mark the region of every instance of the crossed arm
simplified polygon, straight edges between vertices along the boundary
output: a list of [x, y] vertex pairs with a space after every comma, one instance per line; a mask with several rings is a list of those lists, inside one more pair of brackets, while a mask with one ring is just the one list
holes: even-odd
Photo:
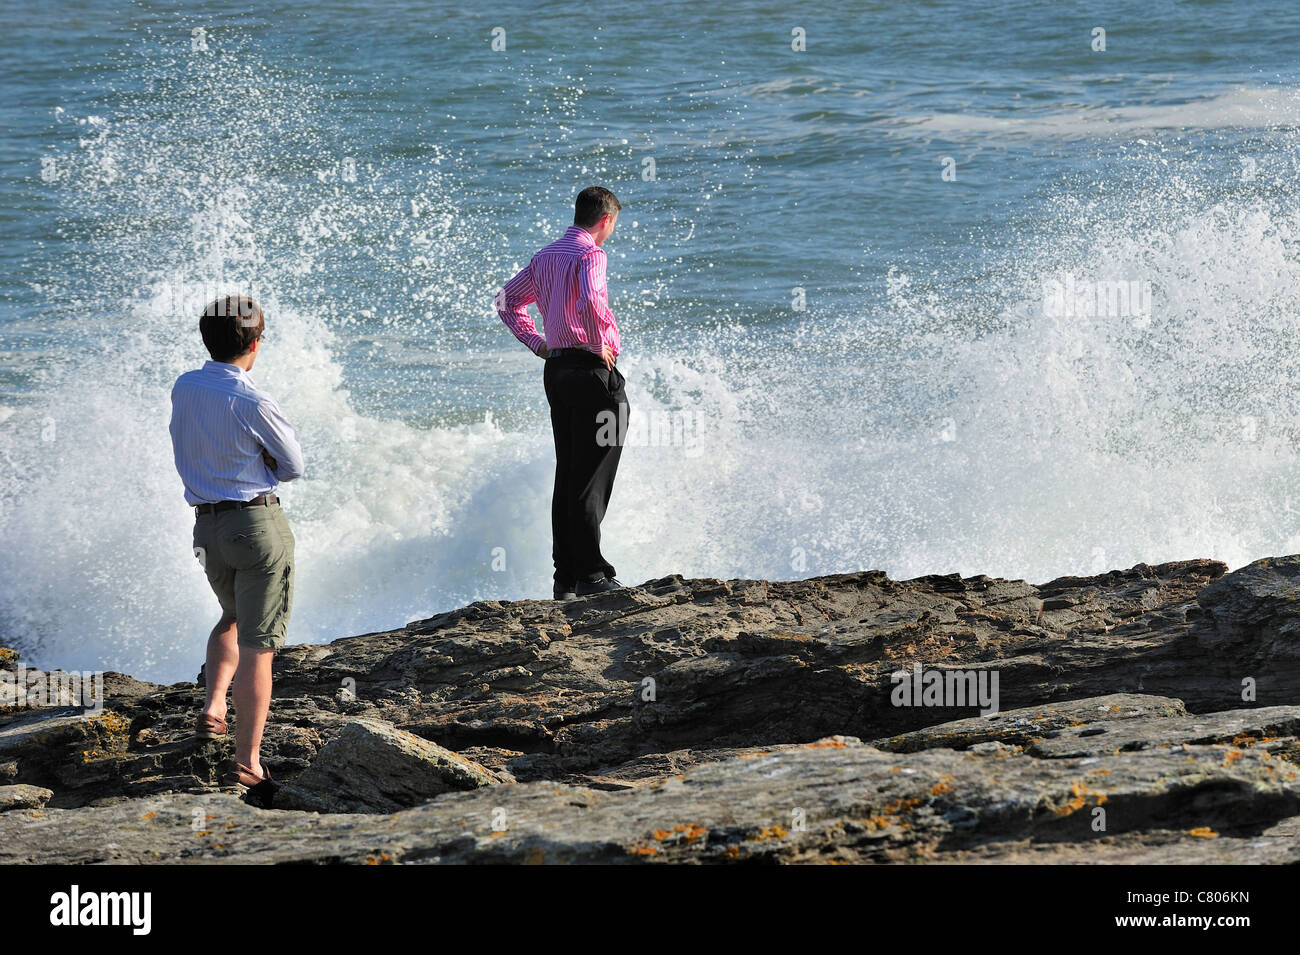
[[247, 423], [254, 436], [262, 446], [261, 454], [263, 461], [278, 481], [287, 482], [302, 476], [305, 468], [303, 454], [293, 429], [273, 401], [268, 399], [258, 403], [251, 420]]

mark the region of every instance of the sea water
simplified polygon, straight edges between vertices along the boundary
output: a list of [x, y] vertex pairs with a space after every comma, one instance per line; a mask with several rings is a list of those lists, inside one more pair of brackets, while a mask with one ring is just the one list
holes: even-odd
[[636, 439], [625, 450], [604, 529], [604, 552], [627, 583], [667, 575], [790, 579], [878, 567], [897, 579], [937, 572], [1045, 579], [1201, 556], [1240, 564], [1300, 549], [1297, 128], [1300, 7], [1266, 2], [717, 4], [202, 3], [84, 1], [0, 6], [0, 644], [18, 647], [29, 665], [121, 670], [159, 682], [192, 678], [218, 609], [196, 559], [167, 431], [171, 382], [205, 360], [196, 316], [217, 292], [248, 291], [266, 306], [269, 336], [252, 374], [299, 430], [308, 475], [280, 490], [298, 543], [292, 642], [318, 642], [394, 626], [472, 601], [549, 595], [552, 447], [539, 361], [513, 339], [491, 309], [498, 288], [571, 223], [573, 195], [590, 183], [613, 188], [624, 207], [605, 250]]

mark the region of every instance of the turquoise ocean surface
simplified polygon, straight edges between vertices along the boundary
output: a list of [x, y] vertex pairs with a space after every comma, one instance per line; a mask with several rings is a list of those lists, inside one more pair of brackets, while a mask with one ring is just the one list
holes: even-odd
[[[937, 572], [1046, 579], [1200, 556], [1238, 565], [1300, 548], [1300, 4], [1292, 2], [996, 2], [469, 4], [399, 2], [3, 2], [0, 22], [0, 645], [16, 646], [30, 665], [118, 669], [158, 682], [192, 678], [218, 608], [189, 545], [192, 520], [170, 457], [168, 392], [177, 375], [205, 361], [196, 315], [218, 291], [251, 291], [268, 309], [268, 341], [253, 373], [299, 430], [309, 473], [282, 492], [299, 547], [292, 643], [385, 629], [478, 599], [537, 597], [549, 593], [552, 449], [539, 362], [510, 336], [491, 308], [498, 287], [571, 222], [573, 195], [590, 183], [613, 188], [624, 207], [608, 249], [611, 306], [621, 328], [633, 428], [605, 525], [606, 553], [627, 583], [668, 575], [786, 579], [877, 568], [898, 579]], [[1088, 289], [1135, 291], [1092, 310]]]

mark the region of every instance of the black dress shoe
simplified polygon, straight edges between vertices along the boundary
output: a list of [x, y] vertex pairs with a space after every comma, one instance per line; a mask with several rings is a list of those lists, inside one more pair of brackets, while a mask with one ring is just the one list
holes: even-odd
[[577, 585], [577, 596], [583, 596], [597, 594], [624, 588], [626, 586], [616, 579], [611, 577], [592, 582], [580, 581]]
[[569, 600], [576, 599], [576, 594], [573, 585], [564, 585], [556, 583], [553, 592], [555, 600]]

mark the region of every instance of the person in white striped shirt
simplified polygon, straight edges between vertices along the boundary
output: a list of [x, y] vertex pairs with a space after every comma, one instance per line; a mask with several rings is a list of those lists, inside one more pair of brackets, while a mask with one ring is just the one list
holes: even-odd
[[195, 507], [194, 551], [221, 606], [221, 617], [209, 636], [205, 666], [206, 702], [194, 732], [200, 740], [227, 736], [227, 689], [232, 689], [237, 716], [235, 757], [224, 780], [257, 791], [259, 801], [268, 806], [275, 787], [260, 761], [260, 748], [271, 697], [273, 655], [284, 644], [293, 597], [294, 538], [275, 492], [278, 482], [296, 479], [304, 473], [303, 455], [296, 436], [274, 400], [255, 386], [249, 374], [264, 342], [265, 320], [260, 308], [250, 297], [228, 296], [209, 304], [200, 320], [200, 332], [212, 360], [180, 376], [172, 390], [171, 434], [176, 467], [183, 482], [186, 502]]

